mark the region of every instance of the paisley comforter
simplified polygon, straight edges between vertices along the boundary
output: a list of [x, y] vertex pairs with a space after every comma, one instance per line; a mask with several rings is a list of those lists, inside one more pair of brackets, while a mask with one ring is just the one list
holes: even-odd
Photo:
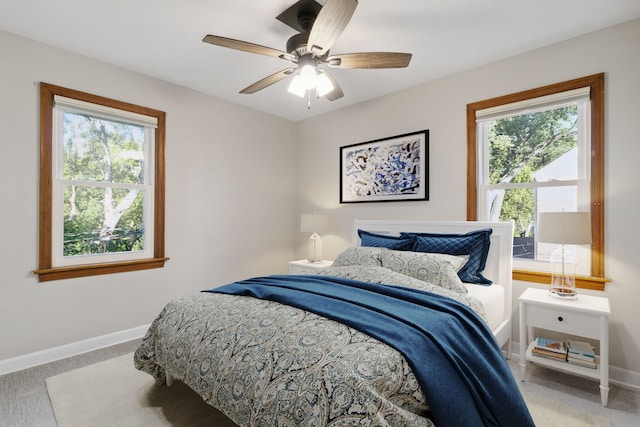
[[[164, 382], [166, 372], [190, 386], [208, 403], [219, 409], [240, 426], [277, 426], [312, 425], [343, 426], [351, 425], [404, 426], [432, 426], [431, 409], [409, 363], [399, 351], [356, 329], [305, 310], [273, 301], [238, 295], [202, 293], [171, 301], [154, 321], [134, 357], [136, 368], [149, 373], [160, 383]], [[337, 267], [322, 271], [333, 276], [426, 289], [478, 308], [478, 304], [465, 295], [377, 267]]]

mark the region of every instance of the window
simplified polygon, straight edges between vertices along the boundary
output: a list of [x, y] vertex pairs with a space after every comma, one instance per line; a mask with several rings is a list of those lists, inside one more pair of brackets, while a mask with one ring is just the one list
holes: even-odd
[[47, 84], [40, 83], [40, 159], [39, 268], [34, 271], [42, 281], [163, 267], [166, 260], [164, 256], [164, 155], [165, 113], [155, 110]]
[[549, 255], [555, 246], [536, 241], [536, 220], [538, 212], [565, 211], [590, 211], [593, 241], [591, 247], [578, 247], [577, 286], [592, 289], [604, 289], [604, 206], [604, 74], [599, 74], [467, 105], [468, 187], [467, 216], [469, 220], [514, 221], [514, 279], [546, 283], [550, 282]]

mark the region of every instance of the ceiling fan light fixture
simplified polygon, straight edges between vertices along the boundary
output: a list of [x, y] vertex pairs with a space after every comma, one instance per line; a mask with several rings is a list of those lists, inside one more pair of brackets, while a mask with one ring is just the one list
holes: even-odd
[[299, 75], [302, 83], [307, 90], [313, 89], [316, 85], [317, 75], [316, 70], [314, 66], [309, 64], [306, 64], [301, 67]]
[[288, 88], [289, 92], [303, 98], [307, 92], [315, 89], [317, 96], [321, 97], [334, 90], [334, 85], [328, 76], [324, 73], [316, 73], [314, 66], [305, 65], [298, 74], [295, 75]]
[[300, 97], [304, 97], [305, 94], [307, 89], [306, 88], [303, 83], [300, 75], [295, 75], [290, 84], [288, 88], [289, 92]]
[[330, 92], [334, 90], [334, 85], [325, 73], [319, 73], [317, 77], [316, 84], [316, 90], [319, 96], [323, 96]]

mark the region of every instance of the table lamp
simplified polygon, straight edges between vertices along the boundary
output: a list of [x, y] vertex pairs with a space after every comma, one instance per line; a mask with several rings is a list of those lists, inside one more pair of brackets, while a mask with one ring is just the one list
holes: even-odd
[[311, 232], [312, 234], [309, 240], [309, 245], [308, 262], [318, 262], [322, 260], [322, 241], [317, 231], [325, 231], [328, 227], [328, 219], [327, 215], [314, 213], [312, 214], [303, 214], [301, 218], [300, 232]]
[[569, 299], [577, 297], [575, 282], [576, 255], [565, 245], [591, 244], [591, 224], [589, 213], [585, 212], [545, 212], [539, 214], [537, 236], [539, 242], [555, 244], [561, 244], [551, 255], [551, 283], [549, 291], [552, 296]]

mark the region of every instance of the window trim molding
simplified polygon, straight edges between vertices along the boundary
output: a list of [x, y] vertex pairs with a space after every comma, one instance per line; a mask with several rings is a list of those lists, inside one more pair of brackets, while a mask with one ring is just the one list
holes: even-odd
[[[477, 154], [476, 139], [476, 111], [533, 98], [550, 95], [590, 86], [591, 130], [591, 165], [590, 188], [591, 204], [590, 209], [592, 229], [591, 264], [591, 276], [576, 277], [576, 287], [597, 290], [604, 290], [605, 282], [611, 281], [605, 277], [604, 260], [604, 242], [605, 238], [604, 225], [604, 161], [605, 149], [604, 145], [605, 135], [605, 73], [600, 73], [559, 83], [467, 104], [467, 221], [477, 221], [477, 171], [476, 158]], [[549, 284], [551, 280], [551, 274], [542, 272], [523, 270], [513, 270], [513, 279], [541, 283]]]
[[[165, 217], [165, 161], [166, 113], [161, 111], [41, 82], [40, 87], [40, 104], [39, 108], [40, 120], [39, 225], [38, 269], [31, 272], [37, 275], [40, 282], [46, 281], [158, 268], [162, 268], [169, 258], [165, 257], [164, 239]], [[104, 106], [128, 111], [154, 117], [158, 120], [158, 125], [155, 131], [154, 196], [154, 241], [153, 258], [138, 260], [57, 267], [52, 266], [52, 216], [53, 130], [53, 112], [55, 95], [62, 96]]]

